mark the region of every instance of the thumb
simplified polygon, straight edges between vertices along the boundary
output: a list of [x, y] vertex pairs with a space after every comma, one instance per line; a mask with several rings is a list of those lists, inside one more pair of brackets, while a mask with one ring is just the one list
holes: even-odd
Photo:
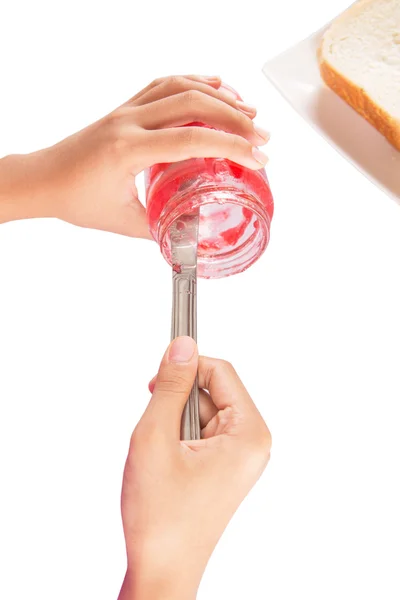
[[180, 438], [180, 427], [183, 410], [195, 381], [198, 364], [198, 354], [196, 342], [188, 336], [175, 338], [168, 348], [163, 358], [158, 372], [155, 386], [148, 410], [151, 416], [157, 423], [157, 427], [163, 430], [170, 435]]
[[139, 200], [136, 200], [131, 203], [122, 207], [119, 215], [118, 232], [131, 237], [153, 240], [153, 238], [150, 232], [146, 212], [146, 210]]

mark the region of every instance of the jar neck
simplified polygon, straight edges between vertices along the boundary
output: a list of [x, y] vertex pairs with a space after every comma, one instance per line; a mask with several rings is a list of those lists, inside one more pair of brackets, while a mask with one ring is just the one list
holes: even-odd
[[[269, 241], [270, 217], [263, 203], [256, 197], [234, 187], [227, 186], [219, 189], [218, 204], [230, 204], [251, 210], [257, 219], [258, 225], [251, 238], [237, 248], [233, 248], [225, 254], [213, 256], [212, 252], [206, 256], [198, 255], [198, 273], [200, 277], [211, 278], [222, 277], [243, 271], [256, 261], [264, 251]], [[210, 204], [216, 204], [214, 186], [204, 186], [197, 192], [183, 193], [169, 201], [164, 208], [159, 219], [157, 234], [158, 241], [164, 258], [171, 264], [171, 255], [168, 231], [173, 222], [182, 215], [192, 213], [201, 207]]]

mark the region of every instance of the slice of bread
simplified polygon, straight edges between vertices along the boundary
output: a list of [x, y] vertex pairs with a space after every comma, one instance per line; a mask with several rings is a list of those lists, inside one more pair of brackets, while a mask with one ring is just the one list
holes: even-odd
[[327, 85], [366, 119], [392, 143], [400, 151], [400, 0], [359, 0], [333, 22], [324, 35], [318, 54], [321, 74]]

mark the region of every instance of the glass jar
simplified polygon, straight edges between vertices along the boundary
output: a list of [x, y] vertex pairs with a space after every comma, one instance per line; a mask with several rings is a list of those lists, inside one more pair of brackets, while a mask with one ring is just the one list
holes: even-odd
[[[157, 164], [146, 170], [145, 175], [148, 220], [151, 233], [159, 245], [164, 258], [171, 264], [171, 252], [169, 230], [172, 223], [182, 215], [199, 210], [199, 235], [197, 273], [200, 278], [217, 278], [235, 274], [244, 271], [263, 254], [269, 241], [270, 227], [274, 209], [273, 200], [265, 170], [252, 170], [223, 158], [196, 158], [169, 164]], [[191, 123], [192, 126], [207, 126], [201, 123]]]

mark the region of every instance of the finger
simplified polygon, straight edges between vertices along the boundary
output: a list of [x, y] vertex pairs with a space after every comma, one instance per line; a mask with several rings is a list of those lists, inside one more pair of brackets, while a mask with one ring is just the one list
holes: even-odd
[[[218, 410], [207, 391], [200, 389], [199, 392], [199, 408], [200, 424], [202, 429], [208, 425], [208, 424], [218, 412]], [[154, 376], [149, 383], [149, 389], [152, 394], [156, 384], [157, 376]]]
[[257, 108], [240, 100], [237, 100], [236, 104], [236, 108], [244, 113], [252, 119], [256, 116], [257, 112]]
[[246, 389], [232, 365], [227, 361], [204, 357], [199, 357], [198, 375], [199, 387], [208, 390], [214, 404], [218, 410], [223, 410], [228, 407], [233, 407], [238, 408], [242, 412], [256, 408]]
[[211, 397], [207, 391], [200, 389], [199, 394], [199, 407], [200, 425], [201, 429], [205, 428], [208, 424], [215, 416], [219, 412], [213, 401]]
[[220, 410], [207, 424], [201, 431], [201, 438], [205, 439], [217, 436], [227, 432], [230, 426], [234, 425], [235, 419], [234, 411], [232, 407], [227, 407], [223, 410]]
[[154, 240], [150, 232], [145, 207], [138, 201], [133, 200], [126, 203], [117, 205], [108, 203], [104, 203], [96, 207], [98, 211], [86, 215], [82, 226], [89, 228], [111, 232], [130, 237]]
[[175, 82], [183, 79], [197, 83], [197, 82], [211, 87], [218, 88], [221, 84], [221, 78], [218, 76], [185, 75], [184, 75], [182, 76], [169, 76], [156, 79], [130, 99], [126, 104], [133, 105], [138, 105], [142, 103], [142, 99], [151, 91], [153, 91], [161, 86], [172, 88]]
[[145, 129], [153, 129], [177, 127], [195, 122], [204, 123], [219, 130], [240, 135], [256, 145], [263, 145], [269, 140], [269, 133], [256, 126], [246, 114], [213, 97], [195, 90], [185, 92], [156, 101], [136, 109], [136, 122]]
[[144, 418], [156, 425], [159, 431], [170, 437], [174, 437], [179, 440], [182, 415], [183, 411], [196, 377], [198, 358], [196, 342], [190, 337], [183, 336], [175, 339], [168, 348], [162, 360], [157, 376], [152, 396]]
[[152, 240], [154, 239], [150, 232], [147, 217], [146, 210], [141, 203], [138, 201], [133, 204], [125, 206], [115, 217], [119, 221], [118, 226], [117, 233], [131, 237]]
[[[132, 106], [140, 106], [154, 102], [158, 100], [193, 90], [198, 91], [220, 100], [233, 107], [243, 110], [243, 104], [237, 98], [233, 92], [223, 87], [214, 87], [202, 81], [193, 80], [183, 77], [176, 77], [166, 80], [158, 86], [151, 89], [139, 98], [128, 104]], [[256, 110], [249, 105], [245, 105], [252, 118], [256, 115]]]
[[203, 82], [210, 86], [215, 88], [218, 89], [221, 85], [222, 84], [221, 77], [216, 75], [210, 76], [197, 75], [193, 74], [188, 74], [190, 75], [184, 75], [185, 78], [190, 80], [193, 81], [202, 83]]
[[254, 170], [262, 168], [268, 161], [267, 156], [247, 140], [238, 135], [201, 127], [191, 127], [172, 128], [150, 131], [146, 131], [141, 144], [138, 165], [138, 171], [157, 163], [177, 162], [191, 158], [225, 158]]

